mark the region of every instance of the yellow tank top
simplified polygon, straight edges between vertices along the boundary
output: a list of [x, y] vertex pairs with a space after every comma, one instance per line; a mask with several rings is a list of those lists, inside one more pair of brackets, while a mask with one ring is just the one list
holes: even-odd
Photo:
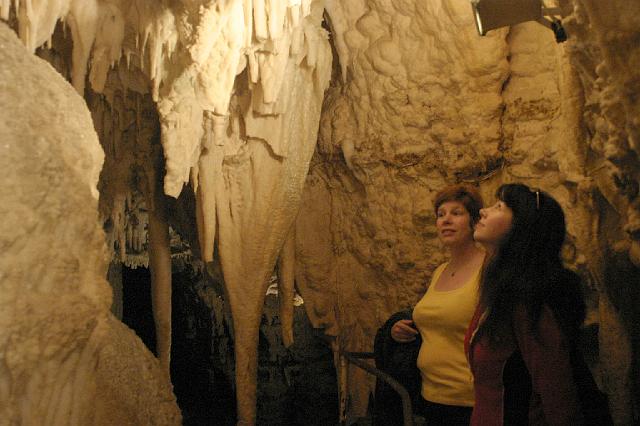
[[421, 391], [422, 397], [429, 401], [447, 405], [474, 406], [473, 378], [464, 351], [464, 336], [477, 304], [480, 270], [477, 271], [469, 281], [459, 288], [448, 291], [439, 291], [434, 288], [447, 263], [439, 266], [434, 273], [429, 287], [425, 295], [415, 307], [413, 313], [413, 320], [419, 331], [423, 340], [417, 360], [417, 366], [421, 373], [422, 384]]

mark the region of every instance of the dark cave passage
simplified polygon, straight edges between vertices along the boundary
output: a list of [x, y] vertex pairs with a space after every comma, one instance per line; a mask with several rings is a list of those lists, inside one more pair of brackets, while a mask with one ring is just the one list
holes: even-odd
[[[235, 425], [235, 394], [229, 380], [221, 369], [217, 368], [212, 347], [212, 324], [211, 311], [198, 296], [189, 275], [183, 272], [172, 274], [173, 285], [172, 298], [172, 330], [171, 375], [174, 391], [183, 416], [183, 425], [191, 426], [217, 424], [222, 426]], [[133, 329], [151, 351], [155, 353], [155, 328], [153, 320], [151, 301], [150, 274], [148, 269], [140, 267], [135, 269], [123, 267], [123, 322]]]
[[[295, 425], [332, 426], [338, 424], [338, 407], [337, 384], [332, 352], [321, 336], [322, 330], [313, 329], [302, 306], [296, 307], [294, 314], [294, 344], [287, 350], [281, 340], [277, 296], [267, 296], [260, 329], [258, 380], [257, 424], [263, 426]], [[202, 277], [183, 269], [172, 274], [172, 328], [171, 379], [185, 426], [216, 425], [231, 426], [236, 424], [236, 401], [233, 383], [233, 339], [226, 321], [220, 321], [198, 292], [202, 285]], [[150, 271], [142, 267], [134, 269], [122, 266], [123, 322], [132, 328], [150, 350], [155, 353], [155, 331], [151, 302]]]

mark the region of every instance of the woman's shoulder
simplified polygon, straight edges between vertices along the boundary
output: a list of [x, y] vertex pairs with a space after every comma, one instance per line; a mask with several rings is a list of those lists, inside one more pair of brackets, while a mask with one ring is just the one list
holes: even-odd
[[559, 270], [544, 288], [545, 292], [539, 293], [537, 297], [520, 299], [514, 306], [513, 315], [514, 322], [525, 323], [532, 328], [537, 328], [541, 326], [540, 322], [545, 323], [557, 323], [564, 332], [572, 336], [576, 334], [585, 318], [585, 304], [581, 278], [578, 274], [568, 269]]
[[574, 312], [584, 310], [584, 292], [581, 277], [575, 272], [566, 268], [562, 268], [555, 273], [544, 287], [544, 291], [541, 297], [542, 304], [546, 305], [555, 313], [561, 313], [569, 310]]
[[449, 261], [446, 261], [439, 265], [438, 266], [434, 271], [434, 276], [437, 274], [441, 274], [446, 268], [449, 264]]
[[578, 274], [568, 269], [563, 269], [558, 275], [557, 280], [553, 285], [547, 296], [545, 303], [553, 313], [566, 331], [572, 334], [577, 333], [585, 318], [586, 310], [582, 280]]
[[434, 274], [437, 273], [438, 273], [445, 269], [449, 263], [450, 262], [446, 261], [437, 266], [435, 270], [434, 269]]
[[444, 270], [447, 266], [449, 262], [445, 262], [436, 267], [436, 268], [433, 272], [432, 277], [431, 275], [430, 285], [435, 283]]

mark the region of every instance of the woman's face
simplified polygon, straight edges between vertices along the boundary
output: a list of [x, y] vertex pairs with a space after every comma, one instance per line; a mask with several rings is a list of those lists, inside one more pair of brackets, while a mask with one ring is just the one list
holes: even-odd
[[480, 219], [476, 225], [473, 236], [476, 241], [482, 244], [485, 248], [493, 250], [500, 245], [511, 229], [513, 218], [513, 211], [505, 202], [498, 200], [494, 205], [480, 210]]
[[439, 206], [437, 212], [436, 226], [438, 231], [438, 236], [445, 246], [453, 246], [461, 244], [466, 244], [473, 241], [473, 230], [471, 224], [471, 217], [469, 213], [462, 202], [456, 201], [446, 201]]

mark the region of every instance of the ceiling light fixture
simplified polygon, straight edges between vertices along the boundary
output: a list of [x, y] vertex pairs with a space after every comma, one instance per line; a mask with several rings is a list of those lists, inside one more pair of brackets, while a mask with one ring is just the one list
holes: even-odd
[[557, 43], [566, 41], [567, 37], [566, 33], [561, 23], [562, 12], [559, 7], [550, 8], [545, 6], [542, 0], [470, 0], [475, 19], [476, 26], [479, 34], [483, 37], [489, 31], [495, 29], [528, 21], [535, 21], [549, 28], [554, 32]]

